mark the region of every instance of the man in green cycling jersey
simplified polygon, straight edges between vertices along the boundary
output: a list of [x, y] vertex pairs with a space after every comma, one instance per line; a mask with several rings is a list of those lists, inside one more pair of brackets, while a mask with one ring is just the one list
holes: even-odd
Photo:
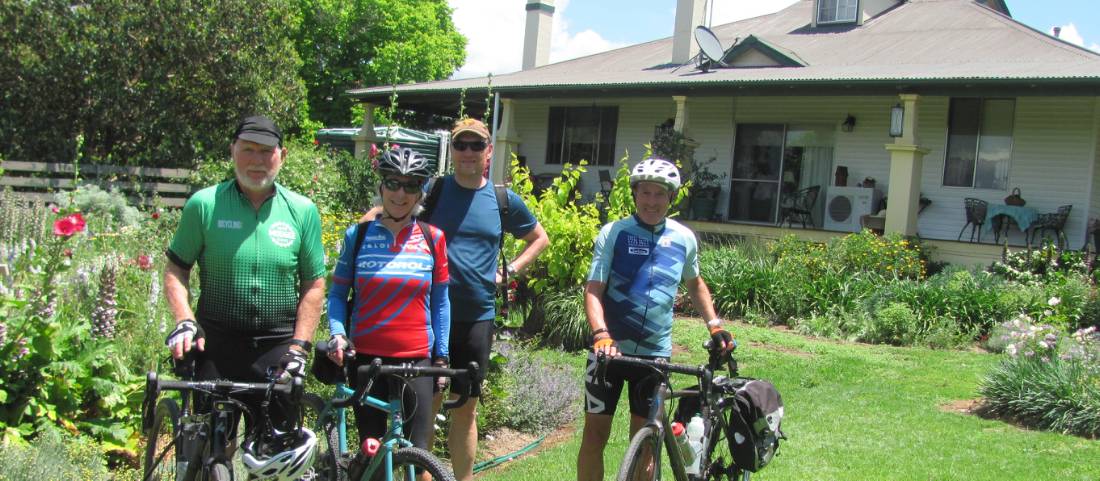
[[596, 239], [594, 253], [585, 290], [585, 308], [594, 341], [586, 369], [585, 382], [586, 415], [581, 447], [578, 457], [578, 481], [603, 481], [603, 452], [610, 435], [611, 423], [624, 383], [629, 383], [630, 429], [631, 436], [644, 425], [649, 410], [652, 378], [647, 372], [621, 368], [613, 364], [606, 371], [606, 384], [595, 378], [596, 354], [615, 356], [622, 354], [650, 359], [670, 357], [674, 301], [681, 279], [685, 285], [696, 311], [702, 314], [714, 342], [724, 350], [731, 350], [735, 344], [730, 333], [723, 329], [714, 309], [709, 290], [699, 274], [696, 239], [688, 228], [665, 216], [680, 186], [680, 175], [674, 164], [665, 160], [651, 158], [643, 161], [633, 168], [630, 178], [635, 204], [635, 213], [630, 217], [605, 225]]
[[[256, 116], [245, 118], [235, 131], [230, 147], [236, 177], [197, 192], [185, 203], [177, 230], [166, 253], [168, 260], [164, 280], [166, 298], [177, 325], [165, 342], [176, 360], [197, 349], [196, 379], [227, 379], [237, 381], [265, 381], [270, 367], [293, 376], [303, 377], [306, 358], [319, 318], [325, 287], [325, 268], [319, 212], [312, 201], [274, 182], [286, 155], [280, 129], [268, 117]], [[194, 312], [189, 301], [190, 271], [194, 264], [198, 264], [201, 292]], [[282, 407], [271, 414], [277, 424], [285, 418]]]

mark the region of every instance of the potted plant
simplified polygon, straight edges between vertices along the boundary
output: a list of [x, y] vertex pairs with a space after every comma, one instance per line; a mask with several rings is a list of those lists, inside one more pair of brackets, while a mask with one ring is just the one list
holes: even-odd
[[712, 156], [708, 160], [698, 163], [690, 175], [690, 200], [692, 219], [705, 220], [713, 218], [715, 213], [722, 183], [725, 178], [725, 173], [720, 175], [711, 171], [710, 167], [717, 159]]

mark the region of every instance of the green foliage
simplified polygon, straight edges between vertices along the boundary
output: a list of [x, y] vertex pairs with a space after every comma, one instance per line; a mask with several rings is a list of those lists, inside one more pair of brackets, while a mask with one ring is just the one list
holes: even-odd
[[353, 119], [352, 107], [356, 103], [343, 92], [351, 88], [448, 78], [465, 60], [465, 38], [458, 32], [451, 19], [452, 10], [444, 0], [298, 0], [297, 5], [302, 20], [294, 35], [295, 46], [302, 62], [299, 72], [306, 86], [312, 118], [326, 125], [350, 125]]
[[[296, 74], [301, 62], [290, 37], [297, 27], [294, 9], [284, 0], [198, 2], [191, 0], [144, 2], [105, 0], [77, 4], [60, 0], [29, 1], [0, 3], [0, 45], [0, 91], [5, 92], [5, 107], [0, 113], [0, 151], [8, 158], [57, 161], [82, 157], [90, 161], [129, 165], [189, 167], [195, 160], [223, 154], [233, 128], [242, 115], [257, 112], [271, 116], [291, 133], [304, 103], [304, 85]], [[85, 141], [79, 148], [73, 139], [81, 133]]]
[[1040, 283], [1058, 283], [1068, 276], [1088, 276], [1088, 268], [1084, 253], [1076, 251], [1061, 250], [1051, 242], [1047, 241], [1040, 248], [1007, 253], [1002, 261], [994, 263], [990, 268], [991, 271], [1009, 280], [1026, 285], [1032, 285]]
[[95, 184], [83, 184], [73, 190], [56, 194], [56, 200], [60, 208], [77, 211], [88, 214], [90, 218], [108, 228], [115, 226], [121, 227], [136, 226], [140, 221], [141, 215], [137, 209], [129, 204], [125, 194], [114, 188], [109, 191], [105, 191]]
[[[71, 280], [63, 275], [71, 266], [71, 251], [81, 248], [81, 233], [70, 235], [56, 235], [39, 244], [29, 243], [19, 249], [12, 258], [11, 277], [0, 284], [0, 313], [6, 337], [0, 344], [0, 426], [4, 440], [29, 439], [54, 425], [74, 433], [79, 431], [90, 434], [106, 445], [122, 449], [133, 449], [135, 441], [133, 425], [126, 422], [134, 415], [131, 396], [141, 387], [140, 381], [118, 362], [114, 344], [91, 337], [89, 315], [61, 318], [57, 312], [71, 300], [65, 293]], [[57, 217], [68, 216], [71, 212], [63, 211]]]
[[985, 400], [984, 410], [990, 414], [1016, 420], [1037, 428], [1095, 438], [1100, 436], [1100, 370], [1079, 359], [1066, 359], [1056, 356], [1049, 357], [1017, 355], [1006, 358], [1001, 365], [993, 369], [981, 384], [980, 391]]
[[545, 342], [550, 345], [560, 345], [563, 349], [571, 351], [587, 348], [590, 340], [590, 329], [585, 311], [584, 296], [579, 287], [567, 288], [569, 289], [554, 288], [544, 292], [540, 299], [544, 317], [544, 326], [542, 333]]
[[46, 429], [34, 444], [12, 443], [0, 443], [0, 481], [17, 481], [30, 480], [53, 481], [83, 480], [94, 481], [118, 479], [110, 475], [104, 454], [99, 446], [87, 437], [67, 435], [55, 429]]

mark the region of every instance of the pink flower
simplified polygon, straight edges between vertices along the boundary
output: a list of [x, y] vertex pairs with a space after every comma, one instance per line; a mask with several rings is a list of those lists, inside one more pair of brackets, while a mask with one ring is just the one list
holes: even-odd
[[148, 255], [142, 254], [137, 257], [135, 261], [137, 266], [142, 270], [149, 270], [153, 267], [151, 258]]
[[373, 158], [377, 157], [379, 151], [377, 145], [372, 143], [370, 147], [370, 151], [369, 155], [372, 159]]
[[58, 206], [55, 205], [51, 207], [51, 211], [56, 214], [60, 212], [60, 210]]
[[74, 213], [57, 220], [54, 223], [53, 233], [58, 236], [65, 237], [69, 237], [77, 233], [84, 231], [86, 225], [85, 221], [80, 213]]
[[71, 258], [73, 254], [72, 250], [68, 248], [67, 248], [63, 250], [63, 254], [66, 258], [67, 257]]

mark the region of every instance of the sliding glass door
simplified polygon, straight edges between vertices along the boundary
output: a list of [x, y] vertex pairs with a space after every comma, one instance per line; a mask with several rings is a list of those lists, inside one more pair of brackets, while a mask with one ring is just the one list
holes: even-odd
[[824, 195], [833, 163], [834, 125], [738, 124], [732, 169], [729, 221], [776, 223], [782, 207], [794, 205], [799, 196], [805, 202], [804, 190], [817, 185], [817, 196], [809, 206], [814, 226], [821, 226], [821, 215]]

